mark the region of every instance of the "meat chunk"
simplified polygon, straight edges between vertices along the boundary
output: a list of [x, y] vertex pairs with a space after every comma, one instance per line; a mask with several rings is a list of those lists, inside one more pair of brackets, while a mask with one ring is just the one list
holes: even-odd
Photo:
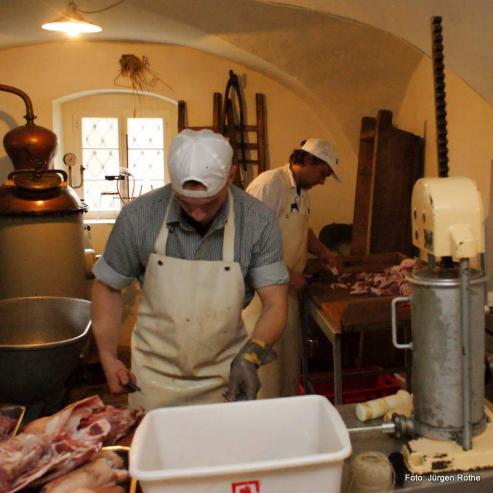
[[17, 422], [16, 420], [4, 415], [0, 414], [0, 442], [8, 438], [13, 431], [16, 426]]
[[78, 488], [84, 488], [88, 489], [113, 486], [120, 482], [127, 480], [129, 476], [127, 471], [123, 469], [123, 461], [116, 453], [109, 451], [105, 451], [99, 453], [94, 460], [45, 485], [42, 490], [42, 493], [71, 493]]
[[114, 442], [127, 433], [143, 415], [143, 410], [118, 409], [111, 406], [106, 406], [98, 396], [93, 396], [71, 404], [54, 415], [36, 420], [25, 427], [25, 431], [16, 437], [0, 443], [0, 493], [13, 493], [29, 485], [39, 486], [66, 474], [73, 469], [89, 461], [93, 455], [99, 451], [104, 444]]

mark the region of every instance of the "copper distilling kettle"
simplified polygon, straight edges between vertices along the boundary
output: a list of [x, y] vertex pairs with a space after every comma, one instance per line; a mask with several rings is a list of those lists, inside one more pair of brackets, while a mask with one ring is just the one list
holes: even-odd
[[47, 169], [52, 159], [56, 149], [57, 143], [57, 137], [52, 131], [46, 128], [35, 124], [33, 120], [37, 117], [34, 115], [31, 101], [27, 94], [19, 89], [6, 85], [0, 84], [0, 91], [9, 92], [18, 95], [23, 99], [26, 109], [26, 115], [23, 116], [26, 120], [26, 125], [17, 127], [6, 133], [3, 140], [4, 147], [16, 170], [27, 168], [43, 168]]
[[88, 209], [67, 182], [67, 173], [63, 170], [49, 169], [57, 146], [57, 137], [51, 130], [34, 124], [35, 117], [30, 99], [26, 93], [16, 88], [0, 84], [0, 91], [12, 93], [22, 98], [26, 108], [26, 124], [10, 130], [2, 140], [15, 169], [0, 186], [0, 271], [3, 277], [0, 286], [0, 299], [33, 296], [63, 296], [86, 299], [88, 288], [88, 272], [93, 261], [93, 253], [85, 252], [82, 215]]

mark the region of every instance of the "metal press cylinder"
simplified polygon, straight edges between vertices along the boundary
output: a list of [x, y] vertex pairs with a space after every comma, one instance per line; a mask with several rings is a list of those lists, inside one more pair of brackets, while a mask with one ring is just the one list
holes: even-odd
[[[464, 427], [461, 326], [461, 298], [459, 272], [455, 269], [437, 271], [422, 270], [408, 276], [414, 292], [411, 298], [412, 321], [413, 363], [414, 423], [417, 433], [425, 437], [444, 440], [456, 440], [461, 437]], [[469, 291], [470, 330], [469, 330], [471, 354], [470, 363], [470, 389], [472, 436], [482, 433], [486, 425], [484, 406], [485, 302], [485, 277], [477, 271], [471, 271]]]

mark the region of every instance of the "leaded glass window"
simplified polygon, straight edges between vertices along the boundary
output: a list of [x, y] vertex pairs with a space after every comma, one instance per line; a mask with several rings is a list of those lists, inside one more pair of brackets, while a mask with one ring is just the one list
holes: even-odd
[[[164, 118], [128, 118], [124, 119], [109, 117], [81, 117], [83, 165], [85, 169], [84, 176], [84, 199], [92, 212], [117, 212], [125, 202], [151, 190], [164, 185]], [[119, 125], [126, 126], [122, 131], [122, 137], [120, 138]]]
[[164, 181], [164, 143], [163, 118], [128, 118], [127, 123], [128, 169], [135, 181], [135, 194], [141, 194], [163, 185]]

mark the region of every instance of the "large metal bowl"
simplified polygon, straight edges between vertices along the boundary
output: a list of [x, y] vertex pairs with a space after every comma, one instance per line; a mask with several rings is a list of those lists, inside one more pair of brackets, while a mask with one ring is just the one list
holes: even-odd
[[60, 393], [77, 364], [89, 333], [91, 323], [90, 314], [90, 302], [82, 299], [57, 297], [28, 297], [0, 300], [0, 401], [24, 404], [30, 404]]

